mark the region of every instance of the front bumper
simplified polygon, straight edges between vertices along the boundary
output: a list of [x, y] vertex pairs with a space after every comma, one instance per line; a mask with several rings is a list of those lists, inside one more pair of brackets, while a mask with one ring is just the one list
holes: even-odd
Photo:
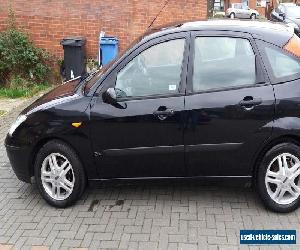
[[20, 147], [9, 145], [5, 142], [6, 151], [12, 167], [14, 172], [19, 180], [29, 183], [31, 182], [31, 178], [32, 174], [31, 168], [29, 167], [30, 159], [30, 149], [27, 147]]

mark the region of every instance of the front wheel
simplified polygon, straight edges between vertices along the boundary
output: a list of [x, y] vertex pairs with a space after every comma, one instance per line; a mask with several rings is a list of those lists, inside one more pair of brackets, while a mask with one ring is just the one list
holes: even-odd
[[293, 143], [288, 142], [279, 144], [268, 151], [264, 157], [259, 167], [257, 177], [257, 186], [258, 192], [265, 206], [273, 211], [285, 213], [296, 210], [300, 204], [300, 147]]
[[235, 18], [235, 14], [233, 13], [230, 14], [230, 19], [234, 19]]
[[250, 18], [251, 20], [255, 20], [256, 18], [256, 14], [251, 14]]
[[58, 140], [54, 140], [45, 144], [38, 153], [35, 162], [35, 179], [40, 192], [44, 199], [52, 206], [63, 208], [72, 204], [80, 197], [84, 190], [86, 182], [85, 174], [81, 163], [77, 155], [72, 148], [71, 148], [66, 144]]

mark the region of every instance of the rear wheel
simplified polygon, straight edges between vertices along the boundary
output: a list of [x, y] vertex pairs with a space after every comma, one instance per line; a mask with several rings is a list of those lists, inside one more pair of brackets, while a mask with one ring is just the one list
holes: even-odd
[[57, 207], [66, 207], [72, 204], [80, 197], [84, 190], [86, 183], [85, 174], [81, 163], [77, 155], [72, 148], [71, 148], [66, 144], [57, 140], [49, 142], [43, 146], [37, 155], [35, 165], [35, 178], [40, 192], [44, 199], [51, 205]]
[[256, 18], [256, 14], [252, 13], [254, 14], [251, 14], [250, 19], [255, 20]]
[[235, 14], [233, 13], [231, 13], [230, 16], [231, 19], [234, 19], [235, 18]]
[[300, 147], [297, 145], [289, 142], [280, 144], [274, 147], [267, 152], [262, 161], [258, 170], [257, 181], [257, 188], [260, 196], [266, 207], [277, 212], [289, 212], [293, 211], [299, 207], [300, 203]]

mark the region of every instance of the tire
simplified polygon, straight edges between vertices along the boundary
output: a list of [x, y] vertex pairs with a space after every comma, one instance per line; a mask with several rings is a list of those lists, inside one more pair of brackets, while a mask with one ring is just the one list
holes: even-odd
[[251, 14], [250, 18], [251, 20], [255, 20], [256, 18], [256, 14]]
[[256, 186], [258, 193], [264, 204], [267, 208], [275, 212], [286, 213], [296, 210], [300, 204], [300, 147], [292, 142], [287, 142], [276, 145], [267, 152], [262, 160], [258, 169], [256, 180]]
[[[40, 193], [47, 203], [55, 207], [62, 208], [68, 207], [77, 201], [83, 193], [86, 185], [86, 176], [82, 164], [75, 151], [65, 143], [58, 140], [53, 140], [44, 145], [37, 154], [34, 167], [35, 177], [38, 188]], [[42, 175], [42, 169], [43, 171], [43, 178]]]
[[235, 14], [233, 13], [232, 13], [229, 15], [230, 19], [234, 19], [235, 18]]

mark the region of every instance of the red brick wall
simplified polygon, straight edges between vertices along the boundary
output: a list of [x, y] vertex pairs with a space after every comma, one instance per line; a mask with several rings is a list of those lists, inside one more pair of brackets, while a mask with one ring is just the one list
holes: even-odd
[[[3, 30], [6, 26], [9, 6], [11, 6], [15, 14], [18, 26], [21, 26], [30, 36], [37, 46], [47, 49], [51, 53], [62, 58], [63, 52], [60, 41], [63, 37], [73, 35], [80, 35], [87, 37], [87, 48], [88, 56], [96, 59], [98, 46], [98, 37], [101, 30], [105, 31], [107, 35], [116, 36], [120, 41], [121, 50], [123, 49], [138, 36], [144, 32], [164, 4], [165, 0], [116, 0], [112, 1], [94, 0], [0, 0], [0, 30]], [[156, 21], [154, 25], [160, 25], [171, 22], [185, 20], [194, 20], [205, 19], [207, 14], [207, 0], [170, 0], [168, 4]]]

